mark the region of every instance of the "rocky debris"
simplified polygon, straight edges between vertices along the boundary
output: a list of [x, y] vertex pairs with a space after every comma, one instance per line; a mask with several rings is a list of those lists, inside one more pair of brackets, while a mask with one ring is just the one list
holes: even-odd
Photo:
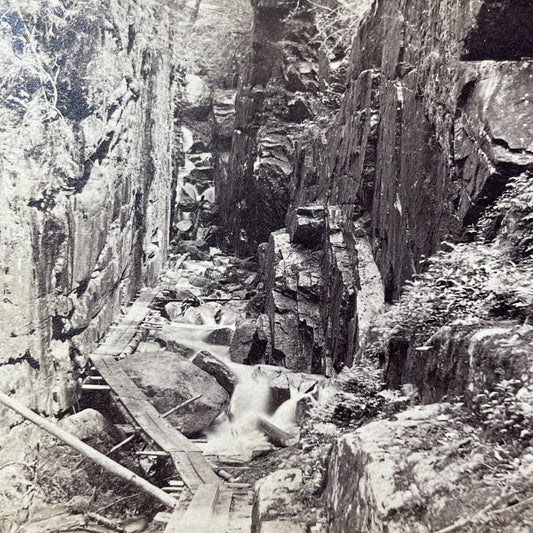
[[292, 244], [300, 244], [306, 247], [311, 248], [320, 247], [325, 233], [326, 225], [325, 221], [326, 217], [326, 209], [322, 206], [307, 206], [298, 208], [289, 211], [290, 217], [287, 226], [287, 230], [290, 236]]
[[455, 420], [445, 403], [412, 408], [397, 415], [394, 419], [370, 423], [340, 438], [334, 448], [331, 458], [326, 493], [331, 533], [343, 533], [350, 531], [381, 532], [385, 531], [430, 533], [454, 524], [458, 519], [473, 520], [474, 529], [478, 526], [485, 531], [511, 532], [527, 530], [527, 521], [531, 519], [531, 511], [521, 515], [496, 513], [489, 522], [490, 512], [483, 516], [484, 525], [475, 521], [478, 512], [492, 502], [495, 509], [506, 508], [505, 501], [498, 502], [502, 495], [501, 486], [507, 485], [510, 491], [519, 491], [514, 502], [526, 498], [532, 489], [525, 480], [532, 474], [533, 462], [527, 453], [516, 459], [517, 469], [509, 469], [494, 457], [494, 446], [480, 440], [479, 430], [464, 424], [463, 420]]
[[147, 396], [160, 413], [164, 413], [183, 402], [202, 394], [201, 399], [168, 416], [168, 420], [182, 431], [187, 436], [196, 435], [209, 426], [213, 420], [226, 410], [229, 404], [229, 395], [216, 379], [184, 357], [172, 352], [162, 351], [153, 353], [134, 354], [122, 360], [120, 365], [136, 384]]
[[218, 358], [207, 352], [202, 351], [195, 355], [192, 361], [195, 365], [215, 378], [219, 385], [223, 387], [231, 397], [235, 388], [236, 382], [236, 378], [232, 371], [220, 360]]
[[96, 438], [110, 432], [112, 426], [108, 420], [98, 411], [89, 408], [72, 415], [65, 417], [58, 422], [58, 425], [63, 429], [81, 440], [86, 440], [90, 438]]

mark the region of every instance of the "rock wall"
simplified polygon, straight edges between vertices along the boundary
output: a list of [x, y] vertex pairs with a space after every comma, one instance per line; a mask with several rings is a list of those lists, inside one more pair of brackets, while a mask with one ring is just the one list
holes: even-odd
[[[532, 8], [528, 2], [500, 2], [473, 0], [464, 3], [391, 0], [363, 2], [360, 7], [361, 19], [352, 25], [353, 41], [346, 78], [342, 84], [343, 58], [325, 54], [319, 45], [310, 45], [316, 35], [316, 5], [301, 3], [279, 2], [254, 2], [256, 22], [249, 65], [237, 96], [236, 126], [226, 182], [219, 184], [222, 216], [232, 247], [247, 254], [259, 244], [268, 240], [270, 232], [295, 223], [297, 210], [312, 205], [325, 207], [328, 213], [325, 233], [317, 239], [323, 244], [321, 311], [330, 321], [322, 320], [320, 337], [326, 338], [326, 351], [331, 363], [350, 364], [361, 341], [356, 334], [358, 259], [353, 243], [359, 240], [372, 250], [389, 302], [398, 297], [405, 282], [422, 269], [422, 260], [438, 250], [443, 240], [460, 241], [469, 239], [468, 227], [500, 196], [509, 180], [533, 166], [532, 135], [533, 105], [527, 96], [533, 75], [528, 22], [518, 27], [516, 20], [530, 21]], [[327, 102], [333, 88], [339, 93], [346, 89], [339, 112]], [[268, 262], [266, 278], [272, 278], [273, 263]], [[277, 321], [271, 317], [271, 329]]]
[[297, 157], [297, 145], [308, 137], [308, 124], [303, 123], [317, 114], [322, 105], [318, 96], [318, 58], [313, 38], [316, 32], [313, 22], [313, 13], [307, 9], [296, 9], [299, 3], [294, 0], [278, 0], [274, 1], [254, 0], [254, 24], [252, 34], [252, 44], [247, 66], [241, 78], [236, 101], [235, 127], [226, 180], [218, 182], [217, 193], [221, 208], [221, 220], [226, 229], [227, 237], [226, 245], [240, 253], [253, 253], [259, 243], [268, 241], [270, 233], [284, 226], [287, 209], [291, 200], [291, 180]]
[[[476, 0], [461, 3], [388, 0], [374, 3], [355, 36], [350, 63], [349, 87], [337, 120], [329, 133], [327, 145], [328, 158], [321, 176], [322, 189], [332, 203], [344, 204], [348, 217], [362, 208], [372, 214], [369, 227], [375, 257], [385, 283], [387, 299], [391, 300], [398, 295], [404, 281], [420, 268], [420, 259], [435, 252], [444, 237], [460, 238], [466, 226], [475, 222], [482, 210], [502, 192], [508, 179], [533, 165], [531, 147], [533, 106], [527, 97], [533, 74], [533, 62], [520, 57], [533, 55], [529, 39], [519, 40], [516, 33], [531, 30], [529, 21], [516, 31], [517, 20], [531, 20], [532, 8], [529, 2], [499, 2]], [[502, 17], [511, 23], [504, 27]]]
[[[26, 65], [11, 79], [10, 94], [2, 108], [4, 128], [0, 134], [3, 155], [1, 177], [2, 230], [0, 243], [2, 300], [0, 311], [2, 326], [0, 342], [0, 389], [12, 393], [27, 406], [49, 414], [67, 409], [75, 399], [77, 371], [120, 310], [143, 286], [154, 284], [166, 259], [173, 183], [172, 160], [175, 91], [171, 58], [171, 31], [176, 15], [165, 4], [135, 1], [104, 1], [65, 8], [28, 0], [2, 14], [2, 45], [9, 65]], [[2, 414], [3, 422], [10, 423], [10, 416]], [[32, 35], [26, 28], [35, 26]]]

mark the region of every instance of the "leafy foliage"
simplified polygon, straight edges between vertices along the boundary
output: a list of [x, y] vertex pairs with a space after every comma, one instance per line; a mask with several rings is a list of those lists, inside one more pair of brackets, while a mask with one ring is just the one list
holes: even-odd
[[[178, 38], [179, 44], [176, 48], [175, 63], [181, 65], [185, 73], [195, 74], [205, 76], [212, 85], [220, 84], [221, 73], [232, 73], [235, 69], [236, 65], [244, 56], [251, 30], [252, 17], [251, 6], [249, 0], [221, 0], [214, 6], [208, 8], [213, 11], [203, 15], [200, 6], [200, 16], [191, 24], [185, 26]], [[233, 80], [227, 80], [226, 85], [230, 87], [234, 85]]]
[[329, 58], [333, 59], [340, 54], [344, 55], [347, 49], [351, 46], [353, 37], [356, 33], [356, 29], [368, 12], [373, 2], [365, 0], [355, 2], [347, 0], [337, 0], [334, 2], [321, 2], [317, 0], [317, 2], [310, 2], [313, 6], [317, 8], [317, 14], [316, 21], [318, 33], [315, 39], [321, 46]]
[[413, 401], [416, 395], [408, 386], [402, 392], [386, 390], [386, 385], [384, 381], [383, 370], [367, 365], [356, 365], [351, 368], [346, 368], [332, 381], [328, 392], [313, 405], [310, 412], [310, 418], [314, 427], [321, 423], [329, 423], [343, 430], [353, 430], [374, 419], [391, 415], [403, 409]]
[[492, 392], [485, 390], [473, 398], [473, 415], [484, 427], [489, 437], [497, 441], [508, 443], [512, 441], [518, 441], [527, 446], [533, 438], [533, 384], [521, 379], [502, 380]]

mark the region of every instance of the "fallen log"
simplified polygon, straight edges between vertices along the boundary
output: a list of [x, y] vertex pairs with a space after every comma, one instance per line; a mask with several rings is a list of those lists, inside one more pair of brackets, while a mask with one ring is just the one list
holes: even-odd
[[261, 431], [266, 434], [270, 441], [274, 444], [281, 447], [286, 447], [291, 446], [297, 442], [299, 438], [281, 429], [265, 419], [259, 416], [257, 423], [257, 428]]
[[51, 422], [33, 412], [5, 394], [0, 392], [0, 403], [4, 405], [59, 439], [111, 473], [121, 478], [142, 490], [167, 506], [174, 509], [178, 503], [178, 501], [157, 487], [128, 469], [91, 447], [74, 436]]

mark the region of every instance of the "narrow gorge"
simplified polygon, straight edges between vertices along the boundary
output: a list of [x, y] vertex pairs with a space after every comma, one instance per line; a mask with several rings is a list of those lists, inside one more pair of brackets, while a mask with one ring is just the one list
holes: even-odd
[[0, 243], [2, 300], [0, 310], [0, 533], [121, 532], [210, 533], [524, 533], [533, 531], [533, 4], [528, 0], [3, 0], [0, 4]]

